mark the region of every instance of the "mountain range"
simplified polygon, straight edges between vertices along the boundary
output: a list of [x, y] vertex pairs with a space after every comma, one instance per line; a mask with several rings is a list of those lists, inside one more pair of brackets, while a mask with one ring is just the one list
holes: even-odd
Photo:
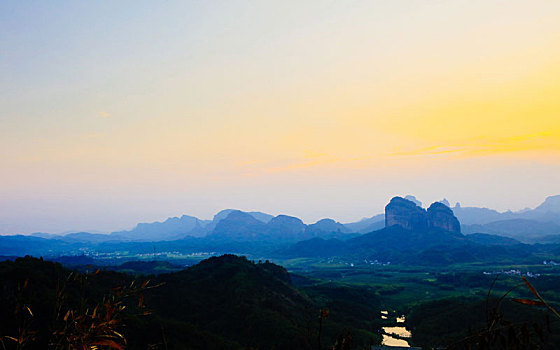
[[[219, 211], [211, 220], [204, 220], [191, 216], [171, 217], [162, 222], [140, 223], [130, 230], [113, 232], [109, 235], [96, 233], [80, 232], [58, 235], [43, 233], [35, 233], [31, 236], [49, 239], [57, 239], [70, 242], [135, 241], [171, 241], [181, 239], [187, 236], [220, 238], [224, 236], [226, 228], [234, 230], [228, 233], [231, 237], [244, 238], [239, 236], [245, 228], [251, 231], [245, 233], [255, 239], [265, 239], [276, 238], [280, 241], [296, 241], [315, 237], [330, 238], [348, 238], [347, 234], [363, 234], [379, 230], [386, 226], [384, 213], [374, 215], [356, 222], [342, 224], [332, 219], [323, 219], [313, 224], [306, 225], [300, 218], [283, 215], [274, 216], [266, 213], [256, 211], [248, 212], [232, 209]], [[459, 202], [451, 209], [461, 224], [461, 231], [466, 234], [479, 233], [493, 234], [514, 238], [523, 242], [532, 243], [560, 241], [560, 195], [547, 197], [543, 203], [534, 209], [527, 209], [515, 212], [510, 211], [502, 212], [487, 208], [475, 207], [462, 207]], [[408, 195], [403, 198], [421, 208], [422, 203], [413, 196]], [[449, 207], [449, 202], [444, 198], [438, 202]]]
[[395, 196], [385, 208], [385, 228], [358, 236], [345, 241], [319, 238], [299, 242], [281, 251], [279, 255], [290, 258], [303, 257], [350, 257], [357, 261], [372, 262], [391, 262], [408, 264], [431, 265], [449, 264], [478, 261], [498, 262], [510, 259], [517, 261], [535, 262], [540, 260], [535, 254], [535, 247], [520, 242], [516, 240], [495, 235], [484, 234], [462, 235], [459, 222], [450, 208], [442, 203], [436, 201], [426, 211], [410, 200]]
[[[393, 198], [385, 208], [385, 212], [356, 222], [343, 224], [331, 219], [324, 219], [312, 224], [306, 224], [299, 218], [286, 215], [273, 216], [262, 212], [247, 212], [231, 209], [224, 210], [216, 214], [212, 220], [203, 220], [187, 215], [168, 219], [162, 222], [140, 223], [131, 230], [103, 234], [79, 232], [62, 235], [40, 233], [29, 236], [0, 236], [0, 255], [13, 256], [30, 254], [40, 256], [78, 255], [87, 252], [109, 253], [122, 250], [131, 254], [147, 254], [176, 251], [187, 254], [202, 252], [239, 253], [292, 258], [297, 257], [318, 257], [339, 256], [358, 259], [414, 263], [448, 263], [478, 259], [506, 259], [515, 258], [532, 259], [539, 251], [555, 249], [560, 242], [560, 196], [549, 197], [535, 209], [500, 213], [492, 209], [472, 207], [461, 207], [459, 202], [451, 209], [447, 200], [432, 203], [427, 209], [421, 208], [422, 203], [412, 196]], [[546, 244], [547, 248], [543, 248], [533, 243]]]

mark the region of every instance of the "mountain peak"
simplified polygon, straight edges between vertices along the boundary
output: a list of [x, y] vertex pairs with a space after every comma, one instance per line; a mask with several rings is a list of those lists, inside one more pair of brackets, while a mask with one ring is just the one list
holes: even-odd
[[389, 204], [385, 208], [385, 226], [389, 227], [394, 225], [398, 225], [408, 230], [419, 231], [427, 230], [427, 224], [426, 211], [410, 200], [398, 196], [392, 198]]
[[256, 224], [261, 223], [261, 222], [248, 213], [238, 210], [234, 210], [230, 212], [227, 215], [224, 220], [231, 222], [236, 221], [234, 222], [239, 222], [249, 224]]
[[278, 215], [269, 221], [267, 225], [267, 231], [274, 239], [289, 240], [298, 239], [305, 230], [306, 226], [299, 218], [285, 215]]
[[407, 195], [403, 198], [410, 201], [417, 205], [417, 206], [422, 207], [422, 202], [418, 200], [415, 196], [411, 195]]
[[544, 202], [536, 208], [534, 209], [535, 211], [544, 212], [560, 212], [560, 195], [553, 195], [555, 196], [550, 196], [546, 198]]
[[328, 218], [324, 218], [311, 225], [307, 228], [311, 231], [322, 231], [327, 233], [336, 232], [348, 232], [348, 229], [342, 224], [332, 219]]
[[431, 204], [427, 211], [423, 209], [411, 201], [400, 197], [394, 197], [385, 208], [385, 224], [387, 228], [396, 225], [411, 231], [425, 231], [429, 229], [442, 229], [449, 232], [460, 233], [460, 224], [458, 220], [454, 215], [452, 210], [446, 205], [440, 202], [435, 202]]
[[427, 210], [428, 228], [438, 228], [443, 229], [450, 232], [459, 233], [461, 232], [460, 225], [459, 221], [454, 215], [452, 210], [448, 206], [443, 203], [439, 202], [433, 202]]
[[224, 209], [219, 212], [214, 216], [212, 221], [215, 226], [219, 221], [220, 221], [226, 218], [231, 213], [237, 211], [245, 213], [262, 222], [265, 223], [269, 222], [273, 217], [273, 216], [265, 213], [259, 212], [253, 211], [255, 212], [247, 212], [235, 209]]
[[270, 225], [281, 223], [291, 223], [299, 225], [304, 225], [301, 219], [300, 219], [296, 217], [285, 215], [278, 215], [270, 220], [269, 223]]

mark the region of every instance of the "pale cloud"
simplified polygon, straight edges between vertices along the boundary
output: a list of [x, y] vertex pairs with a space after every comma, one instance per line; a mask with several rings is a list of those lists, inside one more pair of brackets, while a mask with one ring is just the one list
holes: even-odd
[[250, 160], [237, 163], [240, 167], [245, 168], [246, 176], [256, 176], [275, 173], [291, 172], [328, 166], [340, 169], [348, 169], [359, 168], [373, 164], [393, 164], [392, 161], [398, 161], [411, 158], [405, 157], [434, 157], [450, 159], [465, 159], [489, 156], [502, 156], [526, 158], [529, 153], [533, 159], [540, 159], [544, 157], [560, 159], [560, 132], [553, 130], [549, 131], [498, 137], [479, 136], [467, 138], [459, 138], [443, 143], [429, 145], [425, 142], [407, 146], [403, 144], [393, 151], [383, 151], [371, 149], [369, 153], [357, 152], [353, 155], [342, 153], [338, 154], [308, 150], [302, 152], [297, 156], [286, 159]]
[[458, 140], [446, 145], [436, 145], [391, 153], [392, 156], [418, 156], [448, 154], [455, 157], [466, 158], [481, 156], [532, 151], [551, 151], [555, 153], [560, 153], [560, 134], [549, 131], [542, 132], [504, 137], [488, 138], [490, 137], [478, 137], [465, 140]]
[[99, 113], [95, 115], [95, 117], [102, 118], [106, 118], [110, 116], [110, 113], [108, 113], [104, 111], [99, 111], [101, 112], [97, 112]]
[[453, 147], [441, 145], [436, 145], [434, 146], [427, 147], [406, 151], [402, 151], [391, 153], [389, 155], [398, 156], [404, 156], [425, 155], [431, 155], [446, 154], [450, 153], [465, 152], [466, 148], [457, 147]]

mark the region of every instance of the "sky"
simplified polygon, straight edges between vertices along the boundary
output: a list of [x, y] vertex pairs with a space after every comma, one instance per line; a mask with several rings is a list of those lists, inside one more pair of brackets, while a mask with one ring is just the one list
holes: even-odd
[[208, 219], [221, 209], [232, 208], [298, 216], [308, 224], [327, 217], [346, 223], [381, 213], [392, 196], [412, 194], [426, 204], [444, 198], [465, 206], [482, 206], [504, 211], [538, 206], [546, 197], [560, 192], [560, 1], [417, 0], [373, 1], [191, 1], [173, 2], [131, 1], [7, 1], [0, 2], [0, 234], [81, 231], [109, 232], [133, 227], [137, 222], [149, 222], [186, 214]]

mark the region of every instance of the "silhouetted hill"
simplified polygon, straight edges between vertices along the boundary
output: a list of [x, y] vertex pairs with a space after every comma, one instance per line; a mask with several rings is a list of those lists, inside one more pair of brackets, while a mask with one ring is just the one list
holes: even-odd
[[344, 226], [351, 232], [366, 233], [378, 230], [385, 226], [385, 214], [379, 214], [368, 218], [364, 218], [359, 221], [350, 223], [345, 223]]
[[328, 257], [346, 255], [345, 242], [335, 239], [312, 238], [311, 239], [298, 242], [290, 246], [276, 251], [275, 254], [282, 257]]
[[466, 233], [486, 233], [509, 237], [527, 243], [540, 242], [540, 238], [551, 235], [560, 234], [560, 225], [552, 222], [542, 222], [534, 220], [522, 219], [511, 219], [509, 220], [504, 220], [491, 222], [483, 225], [464, 225], [463, 227]]
[[196, 236], [204, 235], [203, 227], [208, 223], [195, 217], [184, 215], [182, 216], [169, 218], [163, 222], [143, 223], [138, 224], [135, 228], [129, 231], [122, 231], [114, 232], [110, 235], [116, 236], [120, 239], [139, 241], [153, 241], [172, 240], [182, 238], [187, 235]]
[[[444, 265], [467, 262], [492, 262], [507, 261], [512, 263], [531, 262], [536, 263], [541, 260], [536, 254], [539, 250], [529, 245], [519, 244], [506, 238], [476, 236], [472, 238], [440, 229], [420, 231], [408, 230], [398, 225], [393, 226], [354, 238], [347, 241], [316, 239], [299, 242], [290, 247], [277, 252], [280, 256], [291, 257], [338, 257], [360, 261], [364, 259], [370, 260], [387, 261], [394, 263], [426, 265]], [[552, 249], [552, 246], [544, 249]]]
[[342, 224], [331, 219], [326, 218], [320, 220], [313, 224], [308, 225], [305, 231], [307, 237], [321, 237], [325, 238], [336, 237], [343, 237], [351, 231]]
[[[202, 329], [235, 341], [247, 347], [263, 349], [310, 349], [316, 342], [315, 336], [310, 337], [316, 330], [316, 319], [319, 308], [326, 305], [317, 304], [315, 299], [327, 300], [327, 306], [332, 302], [350, 302], [350, 296], [326, 287], [322, 292], [313, 291], [311, 298], [308, 293], [292, 286], [290, 276], [284, 268], [268, 262], [260, 263], [249, 262], [246, 258], [231, 255], [207, 259], [188, 269], [174, 274], [161, 275], [158, 281], [165, 284], [157, 289], [146, 302], [160, 305], [161, 315], [166, 318], [180, 320], [198, 325]], [[367, 318], [357, 317], [353, 310], [337, 310], [329, 319], [331, 330], [325, 331], [325, 343], [334, 343], [335, 335], [346, 327], [352, 329], [363, 322], [371, 328], [371, 322], [365, 321], [375, 313], [370, 312]], [[377, 297], [373, 294], [360, 293], [371, 305], [378, 305]], [[356, 338], [357, 345], [366, 341], [362, 336]], [[347, 318], [355, 321], [342, 323]], [[367, 310], [372, 306], [364, 306]]]
[[462, 225], [481, 224], [489, 223], [489, 222], [513, 218], [513, 213], [509, 212], [501, 213], [495, 210], [487, 208], [473, 207], [463, 207], [458, 204], [452, 208], [454, 214], [458, 219]]
[[212, 240], [229, 241], [241, 241], [254, 242], [256, 241], [274, 243], [291, 243], [315, 237], [329, 238], [336, 237], [350, 238], [349, 230], [343, 225], [331, 219], [323, 219], [312, 225], [306, 225], [298, 218], [285, 215], [279, 215], [273, 218], [266, 224], [256, 219], [251, 215], [247, 213], [239, 211], [231, 211], [227, 217], [219, 221], [214, 229], [207, 237]]
[[281, 249], [277, 252], [280, 256], [297, 257], [340, 257], [414, 264], [448, 264], [472, 261], [497, 261], [501, 259], [522, 259], [534, 261], [539, 261], [536, 257], [532, 255], [535, 250], [529, 246], [520, 244], [513, 240], [495, 236], [485, 235], [478, 235], [467, 237], [460, 233], [460, 224], [449, 207], [439, 202], [434, 203], [425, 211], [414, 203], [401, 197], [394, 197], [386, 207], [385, 217], [387, 227], [346, 241], [317, 239], [299, 242], [289, 248]]
[[465, 238], [472, 242], [484, 245], [514, 245], [521, 244], [521, 242], [515, 239], [501, 236], [500, 235], [496, 235], [481, 233], [475, 233], [471, 234], [467, 234]]
[[539, 238], [539, 243], [544, 244], [542, 245], [551, 244], [560, 244], [560, 234], [558, 235], [550, 235], [544, 236]]
[[[222, 220], [226, 218], [230, 214], [235, 211], [240, 211], [235, 209], [226, 209], [219, 212], [214, 216], [212, 221], [205, 227], [205, 231], [208, 233], [215, 229], [216, 225]], [[274, 216], [264, 213], [260, 212], [247, 212], [241, 211], [253, 217], [253, 218], [264, 223], [268, 223]]]
[[37, 237], [20, 235], [15, 235], [11, 236], [0, 236], [0, 255], [13, 255], [17, 256], [34, 255], [38, 256], [48, 254], [57, 254], [72, 249], [72, 247], [69, 243], [56, 239], [46, 239]]
[[[264, 223], [268, 223], [274, 216], [266, 213], [255, 211], [251, 211], [253, 212], [243, 212]], [[216, 214], [213, 219], [212, 221], [217, 223], [221, 220], [225, 219], [230, 213], [235, 211], [239, 211], [241, 210], [231, 209], [224, 209]]]
[[[379, 338], [370, 331], [376, 327], [372, 321], [379, 312], [379, 300], [374, 291], [366, 288], [322, 285], [318, 286], [310, 285], [302, 289], [292, 286], [289, 273], [283, 268], [270, 262], [254, 263], [242, 257], [225, 255], [220, 257], [211, 258], [180, 272], [151, 276], [148, 286], [158, 286], [151, 289], [144, 289], [147, 280], [143, 279], [130, 283], [135, 279], [131, 275], [104, 270], [83, 274], [65, 269], [61, 265], [28, 257], [0, 263], [0, 314], [12, 316], [22, 303], [33, 312], [25, 327], [35, 335], [27, 341], [28, 348], [47, 348], [53, 337], [52, 330], [65, 325], [67, 310], [73, 310], [71, 318], [87, 314], [89, 319], [96, 304], [102, 303], [101, 313], [116, 298], [124, 297], [121, 305], [126, 306], [113, 324], [117, 331], [126, 337], [129, 349], [161, 348], [178, 349], [314, 349], [317, 343], [319, 309], [328, 308], [332, 311], [324, 324], [322, 339], [325, 344], [333, 344], [337, 336], [347, 329], [353, 334], [354, 349], [378, 342]], [[0, 317], [0, 327], [3, 335], [18, 334], [19, 317]], [[126, 298], [122, 291], [132, 292], [137, 285], [143, 297], [135, 293]], [[125, 264], [120, 268], [138, 268], [138, 262]], [[151, 311], [143, 315], [143, 308], [138, 305], [145, 305]], [[142, 263], [144, 269], [151, 264], [153, 269], [156, 263]]]
[[58, 236], [57, 239], [63, 240], [63, 241], [71, 243], [75, 242], [90, 243], [96, 243], [110, 241], [121, 241], [125, 239], [124, 237], [116, 235], [98, 234], [91, 233], [87, 232], [78, 232], [66, 234], [62, 236]]
[[533, 220], [541, 222], [553, 222], [560, 225], [560, 195], [546, 197], [544, 202], [534, 209], [527, 209], [517, 212], [507, 211], [502, 213], [492, 209], [475, 207], [462, 207], [458, 204], [454, 207], [452, 209], [462, 225], [484, 225], [492, 222], [509, 220], [514, 219], [518, 219]]
[[394, 225], [347, 241], [347, 251], [351, 251], [355, 255], [363, 256], [371, 260], [377, 259], [378, 260], [397, 262], [408, 262], [423, 263], [425, 261], [419, 257], [422, 252], [428, 249], [438, 247], [444, 247], [449, 248], [467, 245], [468, 241], [462, 235], [453, 233], [440, 229], [417, 231], [406, 229], [398, 225]]
[[232, 211], [227, 216], [227, 217], [219, 221], [213, 231], [208, 236], [208, 238], [219, 240], [235, 240], [240, 241], [261, 240], [266, 238], [266, 224], [256, 219], [250, 214], [240, 211]]
[[[558, 322], [551, 322], [546, 314], [546, 309], [540, 308], [521, 307], [509, 298], [499, 301], [497, 297], [491, 296], [487, 299], [483, 297], [469, 297], [464, 296], [444, 299], [416, 305], [412, 309], [407, 320], [407, 325], [415, 330], [412, 334], [412, 338], [415, 343], [425, 349], [440, 348], [442, 344], [455, 344], [444, 348], [457, 349], [539, 349], [545, 350], [558, 349], [560, 327]], [[471, 336], [489, 326], [500, 331], [495, 342], [488, 341], [486, 346], [474, 346], [476, 338], [487, 339], [487, 334], [481, 332], [479, 336]], [[493, 311], [497, 317], [486, 311], [490, 307], [487, 305], [499, 305], [499, 309]], [[519, 328], [523, 329], [523, 341], [514, 339]], [[548, 329], [542, 333], [541, 329]]]
[[285, 215], [278, 215], [270, 220], [267, 224], [265, 229], [267, 233], [267, 237], [270, 239], [293, 242], [304, 238], [304, 233], [306, 230], [306, 225], [298, 218]]
[[543, 213], [560, 213], [560, 195], [556, 195], [554, 196], [550, 196], [546, 198], [544, 202], [533, 210], [534, 212]]

